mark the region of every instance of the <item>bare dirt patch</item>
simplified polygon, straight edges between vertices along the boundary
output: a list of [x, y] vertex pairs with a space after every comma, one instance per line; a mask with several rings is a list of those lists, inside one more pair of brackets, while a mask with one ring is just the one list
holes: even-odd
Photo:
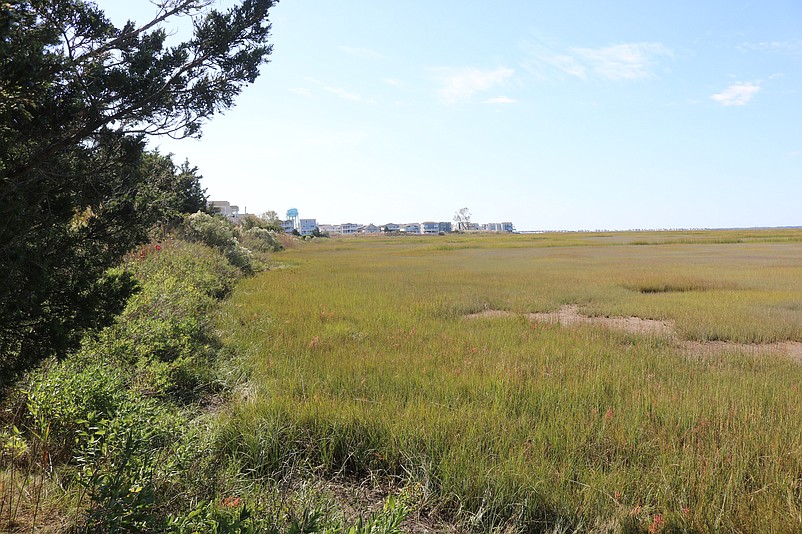
[[580, 314], [576, 305], [565, 305], [558, 312], [542, 313], [531, 313], [526, 316], [534, 322], [541, 322], [564, 325], [587, 324], [600, 325], [612, 329], [639, 334], [674, 335], [674, 326], [671, 322], [633, 317], [616, 317], [588, 316]]
[[784, 342], [782, 343], [776, 343], [777, 347], [788, 356], [798, 361], [802, 361], [802, 342]]
[[464, 316], [465, 318], [470, 320], [477, 319], [484, 319], [515, 316], [516, 314], [512, 312], [503, 310], [495, 310], [489, 309], [484, 311], [469, 314]]
[[730, 352], [737, 351], [756, 356], [767, 355], [779, 355], [786, 356], [794, 360], [802, 362], [802, 342], [782, 342], [755, 344], [730, 342], [728, 341], [712, 341], [704, 342], [683, 340], [685, 341], [678, 341], [678, 345], [686, 351], [689, 355], [700, 356], [707, 356], [719, 354], [725, 352]]
[[[541, 323], [558, 324], [562, 326], [569, 326], [579, 324], [591, 324], [604, 326], [612, 329], [641, 334], [674, 335], [674, 326], [671, 322], [631, 317], [613, 317], [591, 316], [580, 314], [576, 305], [562, 306], [559, 311], [553, 312], [530, 313], [525, 316], [531, 321]], [[499, 318], [519, 315], [510, 311], [489, 309], [466, 315], [465, 318], [470, 320]]]
[[[656, 335], [671, 338], [676, 345], [690, 355], [705, 356], [735, 351], [756, 355], [776, 354], [784, 355], [802, 363], [802, 342], [782, 342], [758, 344], [739, 343], [726, 341], [711, 341], [705, 342], [682, 340], [677, 335], [673, 322], [633, 317], [619, 317], [589, 316], [580, 314], [577, 305], [565, 305], [555, 312], [528, 313], [525, 317], [534, 322], [570, 326], [580, 324], [597, 325], [615, 330], [644, 335]], [[485, 310], [481, 312], [465, 315], [467, 319], [485, 319], [516, 316], [513, 312], [502, 310]]]

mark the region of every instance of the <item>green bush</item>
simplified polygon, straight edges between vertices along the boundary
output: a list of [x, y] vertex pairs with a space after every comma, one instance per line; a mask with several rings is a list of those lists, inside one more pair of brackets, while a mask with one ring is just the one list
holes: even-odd
[[237, 270], [218, 253], [203, 244], [169, 241], [157, 251], [154, 247], [145, 254], [134, 255], [129, 267], [141, 284], [139, 293], [132, 297], [115, 324], [85, 343], [78, 357], [117, 363], [130, 369], [132, 387], [151, 395], [169, 395], [186, 400], [195, 399], [198, 394], [212, 387], [217, 343], [211, 334], [210, 318], [218, 299], [229, 293], [237, 278]]
[[183, 237], [189, 241], [202, 243], [218, 250], [223, 253], [230, 263], [245, 272], [250, 273], [255, 271], [251, 251], [240, 244], [236, 237], [236, 228], [232, 223], [222, 218], [200, 212], [185, 216], [182, 232]]
[[258, 252], [278, 252], [284, 248], [281, 242], [278, 240], [276, 232], [263, 228], [257, 227], [253, 227], [242, 231], [241, 238], [243, 245], [252, 250]]
[[23, 392], [28, 415], [26, 425], [36, 439], [48, 436], [49, 456], [53, 462], [67, 461], [75, 448], [80, 449], [82, 445], [76, 435], [78, 431], [84, 427], [88, 414], [93, 413], [109, 417], [116, 412], [128, 393], [126, 379], [117, 367], [106, 367], [98, 362], [88, 365], [84, 362], [68, 360], [60, 363], [54, 363], [32, 373]]
[[178, 517], [198, 501], [178, 498], [180, 491], [197, 492], [203, 475], [183, 471], [205, 463], [197, 450], [198, 440], [187, 431], [192, 406], [207, 394], [219, 390], [216, 374], [219, 345], [212, 332], [211, 320], [220, 300], [232, 289], [241, 272], [219, 252], [203, 244], [169, 240], [141, 248], [113, 278], [130, 280], [129, 286], [139, 289], [112, 325], [85, 339], [80, 350], [62, 361], [53, 361], [28, 376], [9, 413], [19, 414], [3, 434], [4, 450], [13, 444], [15, 459], [27, 450], [44, 451], [26, 458], [37, 472], [57, 473], [62, 485], [76, 496], [78, 505], [72, 514], [82, 514], [80, 521], [86, 531], [165, 531], [170, 513]]
[[224, 298], [233, 288], [239, 276], [238, 272], [213, 246], [176, 240], [171, 240], [159, 245], [162, 251], [151, 245], [141, 250], [139, 254], [133, 254], [125, 266], [143, 283], [152, 283], [158, 286], [164, 279], [172, 277], [183, 279], [201, 292], [216, 299]]
[[187, 420], [177, 410], [155, 399], [145, 397], [129, 387], [130, 379], [124, 368], [108, 365], [103, 361], [76, 358], [52, 364], [31, 374], [24, 392], [27, 411], [26, 429], [29, 441], [38, 440], [37, 449], [43, 451], [41, 458], [48, 463], [45, 468], [59, 467], [63, 481], [76, 484], [80, 501], [87, 500], [84, 521], [88, 531], [142, 531], [161, 521], [154, 512], [155, 492], [163, 473], [168, 472], [165, 453], [180, 437]]

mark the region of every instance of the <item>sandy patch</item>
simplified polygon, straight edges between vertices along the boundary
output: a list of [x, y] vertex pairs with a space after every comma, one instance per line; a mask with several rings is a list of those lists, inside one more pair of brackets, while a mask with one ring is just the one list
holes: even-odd
[[719, 354], [725, 352], [739, 351], [748, 354], [756, 356], [770, 354], [786, 356], [797, 361], [802, 361], [802, 342], [782, 342], [755, 344], [724, 341], [710, 341], [706, 342], [692, 341], [678, 341], [677, 344], [683, 349], [691, 355], [704, 356]]
[[802, 361], [802, 342], [784, 342], [776, 344], [778, 348], [788, 356], [799, 361]]
[[[673, 335], [674, 328], [671, 322], [646, 319], [635, 317], [597, 317], [580, 314], [576, 305], [568, 305], [561, 307], [558, 312], [533, 313], [525, 314], [530, 321], [542, 323], [558, 324], [564, 326], [569, 326], [579, 324], [590, 324], [599, 325], [613, 329], [634, 333], [643, 334]], [[516, 316], [517, 314], [509, 311], [488, 309], [483, 311], [466, 315], [465, 319], [487, 319]]]
[[[526, 314], [527, 318], [533, 322], [555, 324], [566, 326], [585, 324], [597, 325], [616, 330], [638, 334], [665, 336], [671, 338], [675, 345], [691, 355], [712, 355], [730, 351], [739, 351], [755, 355], [770, 354], [784, 355], [798, 361], [802, 361], [802, 342], [783, 342], [759, 344], [752, 344], [723, 341], [714, 341], [704, 342], [683, 340], [678, 338], [673, 322], [631, 317], [597, 317], [580, 314], [576, 305], [565, 305], [555, 312], [535, 313]], [[481, 312], [466, 315], [466, 319], [485, 319], [516, 316], [513, 312], [501, 310], [485, 310]]]
[[526, 316], [532, 321], [558, 324], [566, 326], [578, 324], [588, 324], [599, 325], [609, 328], [622, 331], [641, 334], [666, 335], [673, 335], [674, 327], [670, 322], [632, 317], [600, 317], [588, 316], [580, 314], [576, 305], [565, 305], [558, 312], [542, 313], [531, 313]]
[[495, 310], [489, 309], [483, 311], [470, 314], [464, 316], [465, 318], [470, 320], [477, 319], [483, 319], [505, 317], [510, 317], [516, 315], [515, 313], [503, 310]]

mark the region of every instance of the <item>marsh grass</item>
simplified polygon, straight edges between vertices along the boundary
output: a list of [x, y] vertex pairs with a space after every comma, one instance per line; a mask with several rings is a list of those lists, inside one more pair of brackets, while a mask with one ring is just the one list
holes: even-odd
[[[420, 488], [416, 513], [445, 519], [470, 530], [632, 529], [786, 531], [802, 529], [802, 406], [798, 401], [802, 379], [800, 364], [777, 354], [758, 357], [737, 349], [690, 357], [663, 336], [618, 332], [599, 325], [556, 326], [529, 322], [524, 314], [575, 305], [588, 315], [632, 316], [673, 321], [680, 339], [746, 342], [802, 341], [802, 231], [693, 233], [678, 243], [629, 247], [637, 239], [664, 242], [667, 236], [577, 234], [347, 239], [310, 242], [284, 253], [278, 260], [294, 267], [261, 274], [240, 284], [218, 326], [228, 342], [247, 355], [252, 372], [249, 395], [233, 406], [218, 428], [217, 446], [244, 471], [272, 480], [294, 471], [339, 480], [393, 480]], [[484, 310], [507, 310], [519, 314], [467, 321], [463, 316]]]

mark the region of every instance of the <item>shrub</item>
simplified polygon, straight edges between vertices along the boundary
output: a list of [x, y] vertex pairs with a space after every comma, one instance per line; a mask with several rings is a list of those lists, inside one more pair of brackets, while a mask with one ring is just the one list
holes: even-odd
[[234, 225], [225, 219], [201, 212], [198, 212], [185, 217], [181, 233], [186, 240], [193, 242], [199, 242], [214, 248], [223, 253], [230, 263], [245, 272], [250, 273], [255, 271], [250, 251], [238, 242]]
[[219, 252], [203, 244], [169, 241], [140, 248], [112, 278], [126, 281], [138, 290], [112, 325], [85, 339], [80, 350], [62, 361], [54, 361], [29, 375], [7, 413], [17, 414], [1, 434], [0, 452], [31, 472], [57, 474], [64, 487], [76, 494], [78, 504], [73, 514], [82, 513], [83, 528], [88, 531], [162, 531], [168, 527], [166, 519], [178, 504], [195, 506], [175, 498], [177, 483], [191, 491], [201, 482], [181, 475], [181, 465], [198, 461], [196, 448], [181, 442], [191, 440], [187, 431], [190, 411], [173, 401], [196, 401], [206, 392], [217, 391], [216, 362], [219, 344], [211, 332], [211, 318], [219, 300], [230, 292], [241, 273]]
[[157, 452], [167, 450], [180, 436], [187, 421], [178, 411], [155, 399], [145, 397], [129, 387], [130, 379], [124, 368], [108, 364], [101, 359], [76, 358], [54, 363], [29, 375], [24, 395], [27, 412], [24, 426], [28, 441], [41, 453], [33, 461], [42, 463], [40, 467], [45, 473], [59, 467], [63, 480], [79, 488], [78, 501], [88, 500], [84, 521], [88, 531], [140, 531], [151, 527], [160, 521], [153, 507], [160, 476], [167, 472], [164, 455]]
[[252, 227], [242, 232], [242, 241], [245, 246], [250, 249], [257, 252], [278, 252], [284, 248], [274, 231], [258, 227]]

